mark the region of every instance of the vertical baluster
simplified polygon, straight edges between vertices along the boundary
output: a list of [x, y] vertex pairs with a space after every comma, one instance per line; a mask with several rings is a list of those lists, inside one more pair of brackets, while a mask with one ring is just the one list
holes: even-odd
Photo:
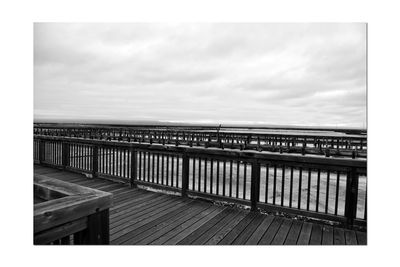
[[142, 172], [142, 153], [139, 149], [138, 153], [139, 155], [139, 171], [138, 169], [139, 173], [138, 180], [142, 180], [141, 176]]
[[207, 190], [207, 158], [204, 158], [204, 186], [203, 190], [204, 188], [203, 192], [206, 192]]
[[170, 157], [167, 153], [166, 158], [166, 185], [169, 185], [169, 157]]
[[[229, 180], [230, 178], [229, 189], [229, 197], [232, 197], [232, 178], [233, 166], [233, 162], [234, 161], [230, 160], [230, 173]], [[232, 140], [233, 142], [233, 139]]]
[[192, 164], [192, 190], [195, 191], [195, 165], [196, 159], [197, 158], [193, 157]]
[[223, 196], [227, 195], [226, 194], [226, 160], [224, 160], [223, 163]]
[[327, 176], [326, 191], [325, 207], [325, 213], [328, 213], [329, 196], [330, 180], [330, 170], [327, 171]]
[[[127, 177], [127, 165], [129, 165], [125, 163], [127, 163], [126, 159], [127, 161], [127, 151], [126, 149], [122, 150], [124, 151], [123, 154], [124, 154], [123, 161], [124, 162], [123, 167], [124, 167], [123, 170], [123, 176], [126, 177]], [[128, 156], [129, 158], [129, 153]], [[132, 177], [132, 174], [131, 175]]]
[[290, 182], [290, 186], [289, 201], [289, 207], [292, 208], [292, 203], [293, 187], [293, 166], [291, 167]]
[[52, 164], [55, 165], [56, 164], [55, 159], [55, 142], [52, 142]]
[[274, 171], [273, 186], [273, 202], [274, 206], [276, 202], [276, 193], [277, 187], [276, 189], [277, 181], [277, 166], [275, 163], [274, 167]]
[[320, 211], [319, 210], [319, 205], [320, 189], [320, 169], [318, 169], [317, 180], [317, 188], [316, 203], [316, 212]]
[[146, 153], [148, 154], [147, 167], [147, 182], [151, 182], [151, 167], [150, 169], [151, 161], [151, 156], [152, 156], [150, 152]]
[[99, 170], [100, 173], [103, 173], [103, 156], [104, 158], [103, 152], [103, 148], [99, 146]]
[[197, 190], [198, 188], [198, 192], [201, 192], [201, 159], [199, 156], [198, 167], [198, 185]]
[[146, 166], [147, 166], [146, 164], [146, 160], [147, 152], [145, 151], [143, 151], [143, 179], [141, 180], [146, 181]]
[[177, 155], [176, 160], [177, 160], [176, 163], [176, 180], [175, 187], [179, 187], [179, 163], [180, 159], [179, 155]]
[[216, 182], [217, 182], [216, 187], [216, 194], [219, 195], [219, 160], [215, 161], [217, 162], [217, 165], [216, 176], [217, 174], [216, 179], [217, 179]]
[[236, 161], [237, 168], [236, 177], [236, 198], [239, 198], [239, 186], [240, 170], [240, 161], [238, 161], [240, 160]]
[[171, 186], [174, 186], [174, 155], [171, 155]]
[[161, 154], [157, 153], [157, 170], [156, 181], [158, 185], [159, 183], [159, 163], [160, 155]]
[[[111, 165], [110, 167], [112, 168], [112, 172], [111, 175], [115, 175], [115, 166], [116, 168], [115, 164], [116, 166], [115, 155], [115, 147], [112, 147], [111, 150], [112, 154], [111, 156], [112, 160]], [[113, 130], [113, 135], [115, 138], [115, 133]]]
[[310, 189], [311, 185], [311, 168], [309, 168], [308, 175], [308, 180], [307, 195], [307, 210], [309, 210], [310, 202], [310, 195], [311, 187]]
[[302, 208], [301, 207], [301, 198], [302, 182], [302, 167], [300, 167], [299, 170], [299, 184], [298, 199], [298, 209]]
[[213, 192], [213, 167], [214, 163], [212, 158], [210, 161], [210, 194], [214, 193]]
[[152, 153], [152, 177], [151, 175], [152, 179], [152, 183], [154, 183], [154, 178], [155, 178], [154, 176], [155, 172], [154, 168], [155, 164], [155, 155], [156, 154]]
[[81, 143], [79, 146], [79, 153], [78, 151], [79, 155], [79, 168], [82, 169], [83, 169], [83, 147]]
[[89, 169], [89, 157], [88, 153], [89, 155], [88, 151], [89, 147], [86, 145], [84, 145], [83, 148], [83, 152], [84, 156], [83, 161], [83, 167], [85, 170]]
[[339, 192], [339, 185], [340, 175], [340, 171], [337, 172], [336, 187], [336, 192], [335, 207], [335, 214], [336, 216], [338, 212], [338, 208]]
[[164, 180], [164, 154], [161, 154], [162, 163], [161, 168], [161, 184], [164, 185], [165, 185]]
[[247, 162], [245, 162], [243, 163], [244, 167], [244, 174], [243, 189], [243, 199], [246, 199], [246, 188], [247, 172]]
[[265, 167], [266, 169], [265, 190], [265, 203], [268, 203], [269, 183], [269, 164], [267, 163]]
[[282, 175], [281, 190], [281, 206], [285, 205], [284, 204], [284, 193], [285, 177], [285, 165], [283, 165], [282, 168]]
[[[121, 147], [119, 150], [119, 167], [120, 165], [119, 172], [119, 176], [122, 177], [123, 175], [123, 171], [122, 173], [123, 167], [122, 162], [123, 164], [122, 156], [123, 150]], [[122, 138], [121, 135], [120, 138]], [[122, 136], [122, 133], [121, 134]]]

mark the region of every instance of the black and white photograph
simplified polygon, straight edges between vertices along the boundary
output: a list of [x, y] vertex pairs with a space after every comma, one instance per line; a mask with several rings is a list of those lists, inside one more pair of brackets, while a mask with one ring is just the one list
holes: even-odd
[[367, 23], [34, 23], [34, 244], [75, 245], [81, 244], [140, 245], [367, 245], [367, 82]]
[[17, 0], [0, 2], [0, 84], [2, 97], [1, 160], [1, 266], [147, 266], [167, 267], [244, 266], [321, 266], [327, 267], [396, 265], [399, 215], [397, 211], [400, 181], [397, 177], [398, 154], [397, 145], [400, 83], [397, 64], [400, 60], [399, 15], [394, 0], [379, 2], [368, 0], [283, 0], [279, 1], [199, 0], [103, 0], [35, 1]]

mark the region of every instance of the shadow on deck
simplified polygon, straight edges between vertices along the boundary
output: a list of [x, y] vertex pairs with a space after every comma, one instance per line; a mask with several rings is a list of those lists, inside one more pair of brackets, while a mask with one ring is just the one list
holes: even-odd
[[148, 191], [141, 189], [133, 189], [126, 185], [102, 179], [89, 179], [83, 175], [35, 165], [33, 173], [43, 175], [92, 188], [113, 193], [114, 199], [114, 204], [110, 211], [110, 243], [115, 245], [119, 244], [154, 245], [238, 245], [331, 245], [366, 245], [366, 233], [314, 223], [300, 221], [276, 216], [259, 214], [235, 208], [214, 205], [208, 202]]

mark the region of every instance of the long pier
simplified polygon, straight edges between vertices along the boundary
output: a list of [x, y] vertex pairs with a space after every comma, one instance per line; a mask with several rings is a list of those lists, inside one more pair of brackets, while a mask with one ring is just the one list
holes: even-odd
[[338, 133], [318, 132], [301, 133], [277, 132], [263, 132], [245, 131], [244, 128], [221, 128], [202, 127], [198, 128], [182, 127], [162, 127], [158, 126], [148, 127], [139, 126], [131, 127], [78, 126], [69, 126], [45, 125], [39, 124], [34, 126], [34, 134], [38, 136], [51, 136], [100, 140], [169, 145], [182, 146], [212, 148], [245, 150], [266, 151], [281, 153], [294, 153], [304, 155], [308, 154], [315, 155], [323, 155], [327, 157], [339, 157], [366, 158], [367, 154], [367, 136], [362, 132], [350, 134], [345, 134], [346, 131]]

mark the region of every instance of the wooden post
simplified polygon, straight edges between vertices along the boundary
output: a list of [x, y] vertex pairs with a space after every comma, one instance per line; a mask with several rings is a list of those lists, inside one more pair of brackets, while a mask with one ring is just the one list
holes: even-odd
[[83, 245], [109, 245], [109, 209], [105, 210], [101, 211], [88, 216], [87, 225], [87, 229], [84, 230], [78, 233], [74, 234], [74, 244]]
[[45, 160], [45, 144], [43, 140], [39, 139], [39, 164], [42, 164]]
[[346, 186], [346, 195], [345, 212], [345, 216], [347, 219], [347, 226], [352, 226], [355, 218], [356, 218], [357, 207], [358, 189], [358, 183], [359, 181], [357, 173], [356, 168], [353, 167], [348, 173], [347, 177]]
[[257, 211], [257, 204], [259, 201], [260, 181], [260, 164], [256, 159], [253, 163], [252, 161], [251, 183], [251, 211]]
[[91, 148], [93, 149], [92, 160], [92, 174], [93, 178], [97, 177], [98, 175], [98, 147], [99, 146], [95, 145]]
[[135, 182], [137, 179], [137, 154], [135, 149], [133, 148], [131, 148], [131, 171], [130, 184], [131, 188], [136, 188], [137, 186]]
[[62, 145], [62, 163], [63, 169], [67, 169], [65, 168], [69, 166], [69, 153], [70, 155], [69, 143], [67, 143], [63, 142]]
[[185, 153], [184, 152], [182, 159], [183, 159], [182, 164], [182, 189], [181, 193], [182, 197], [187, 197], [187, 193], [189, 182], [189, 158], [187, 154]]

